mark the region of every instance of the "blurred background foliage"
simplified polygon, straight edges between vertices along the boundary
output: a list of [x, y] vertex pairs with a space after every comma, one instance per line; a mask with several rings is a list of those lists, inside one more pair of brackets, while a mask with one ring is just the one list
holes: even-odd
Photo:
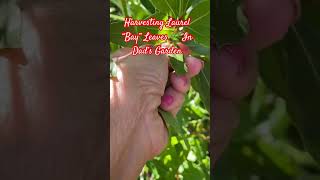
[[256, 88], [252, 96], [247, 98], [241, 105], [240, 122], [239, 126], [233, 137], [232, 141], [215, 168], [212, 176], [214, 180], [289, 180], [293, 179], [302, 180], [320, 180], [320, 167], [305, 149], [299, 133], [292, 120], [287, 112], [286, 103], [284, 99], [272, 93], [260, 79]]
[[[284, 39], [261, 51], [258, 58], [260, 75], [259, 81], [253, 93], [242, 102], [241, 107], [240, 125], [236, 131], [230, 144], [217, 164], [211, 177], [215, 180], [320, 180], [320, 174], [320, 123], [319, 119], [320, 83], [320, 54], [318, 43], [320, 39], [320, 5], [319, 1], [301, 1], [301, 17], [289, 30]], [[216, 12], [213, 16], [215, 20], [213, 27], [217, 46], [222, 46], [226, 43], [239, 42], [246, 35], [248, 24], [243, 14], [238, 12], [242, 1], [226, 0], [214, 4]]]
[[20, 9], [17, 4], [17, 0], [0, 0], [0, 49], [3, 48], [20, 48], [21, 46], [21, 30], [22, 18]]
[[[183, 29], [191, 33], [195, 36], [195, 41], [191, 41], [186, 44], [192, 51], [193, 56], [199, 57], [205, 61], [204, 69], [197, 76], [192, 79], [192, 89], [186, 94], [184, 105], [178, 114], [176, 120], [168, 116], [169, 121], [167, 123], [170, 134], [169, 142], [167, 148], [157, 157], [152, 160], [147, 162], [138, 178], [140, 180], [151, 180], [155, 179], [166, 180], [180, 179], [189, 180], [201, 180], [210, 179], [210, 159], [208, 149], [210, 138], [210, 117], [208, 111], [210, 108], [210, 66], [209, 57], [210, 13], [209, 9], [210, 5], [208, 0], [110, 0], [110, 45], [111, 53], [122, 47], [131, 47], [133, 43], [124, 43], [121, 32], [125, 31], [123, 25], [124, 17], [129, 16], [135, 19], [146, 19], [149, 17], [154, 17], [165, 20], [170, 16], [182, 19], [189, 16], [193, 19], [197, 19], [191, 26]], [[164, 33], [168, 34], [171, 43], [175, 44], [180, 41], [179, 32], [182, 29], [165, 29], [160, 31], [155, 27], [144, 27], [140, 26], [127, 29], [133, 33], [150, 31], [154, 34], [160, 33]], [[170, 57], [170, 62], [173, 69], [177, 72], [185, 72], [184, 59], [182, 55], [180, 56], [174, 56]], [[111, 63], [111, 72], [115, 72], [115, 64]], [[155, 44], [160, 42], [150, 42]], [[141, 41], [137, 44], [141, 45]]]

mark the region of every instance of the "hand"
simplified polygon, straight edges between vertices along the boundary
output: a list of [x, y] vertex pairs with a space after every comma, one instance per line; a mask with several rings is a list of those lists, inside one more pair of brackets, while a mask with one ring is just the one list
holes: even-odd
[[111, 179], [135, 179], [138, 175], [146, 161], [151, 159], [162, 151], [165, 147], [167, 143], [168, 135], [166, 127], [158, 112], [159, 105], [163, 110], [171, 112], [174, 116], [178, 112], [182, 105], [184, 100], [184, 95], [188, 90], [190, 86], [190, 78], [198, 74], [202, 67], [201, 61], [192, 57], [187, 57], [186, 62], [188, 69], [187, 75], [178, 75], [174, 72], [169, 73], [168, 66], [169, 59], [167, 56], [145, 55], [140, 55], [134, 56], [130, 55], [131, 49], [124, 48], [113, 54], [113, 58], [117, 64], [118, 70], [117, 78], [110, 80], [111, 94], [110, 98], [111, 108], [111, 117], [110, 121], [111, 135], [110, 139], [111, 145], [111, 150], [110, 154], [111, 160]]
[[213, 156], [214, 164], [227, 146], [232, 136], [233, 131], [239, 122], [239, 110], [237, 106], [239, 101], [250, 93], [255, 86], [258, 75], [256, 52], [271, 45], [275, 42], [282, 39], [288, 30], [289, 26], [293, 24], [298, 19], [300, 11], [300, 5], [298, 0], [244, 0], [244, 13], [247, 17], [249, 25], [249, 32], [246, 38], [245, 37], [241, 43], [224, 46], [218, 53], [216, 49], [212, 52], [214, 61], [212, 75], [214, 89], [213, 96], [213, 132], [212, 143], [210, 149]]

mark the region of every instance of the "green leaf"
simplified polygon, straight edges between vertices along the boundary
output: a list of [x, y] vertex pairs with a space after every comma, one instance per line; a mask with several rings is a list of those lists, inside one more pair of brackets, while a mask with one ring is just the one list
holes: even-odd
[[151, 13], [155, 13], [155, 9], [151, 2], [149, 1], [151, 0], [141, 0], [141, 2], [146, 9]]
[[155, 0], [150, 0], [151, 4], [152, 3], [155, 8], [155, 9], [159, 10], [159, 11], [164, 13], [168, 13], [168, 14], [173, 16], [176, 17], [178, 16], [178, 10], [177, 12], [178, 2], [179, 4], [178, 0], [161, 0], [163, 1]]
[[128, 16], [132, 17], [134, 19], [143, 19], [150, 15], [150, 12], [140, 3], [141, 2], [137, 3], [132, 0], [128, 6], [129, 7], [128, 10]]
[[170, 54], [167, 56], [172, 57], [181, 62], [184, 62], [184, 58], [183, 54]]
[[110, 0], [110, 2], [117, 6], [123, 13], [123, 6], [122, 8], [121, 1], [119, 0]]
[[169, 62], [171, 66], [178, 75], [182, 75], [186, 73], [186, 69], [185, 64], [184, 62], [179, 60], [175, 58], [170, 57], [170, 61]]
[[286, 153], [284, 152], [279, 143], [269, 143], [264, 139], [260, 139], [257, 144], [258, 146], [265, 155], [270, 158], [271, 161], [285, 173], [292, 176], [298, 173], [298, 167], [293, 165], [294, 163], [293, 159]]
[[207, 110], [210, 110], [210, 63], [209, 61], [205, 61], [204, 63], [204, 67], [197, 76], [193, 77], [192, 80], [192, 87], [198, 92], [199, 92], [201, 99], [205, 106]]
[[288, 100], [288, 108], [295, 123], [302, 137], [304, 143], [307, 149], [318, 162], [320, 162], [320, 143], [319, 139], [320, 133], [319, 110], [318, 105], [320, 101], [320, 74], [319, 76], [320, 68], [319, 63], [320, 53], [316, 46], [316, 44], [320, 41], [320, 37], [313, 33], [313, 32], [307, 25], [300, 22], [295, 27], [291, 28], [287, 37], [287, 44], [289, 64], [288, 69], [288, 89], [290, 89]]
[[[7, 22], [8, 14], [8, 10], [9, 10], [7, 6], [7, 3], [6, 2], [2, 2], [1, 0], [0, 7], [0, 29], [5, 29]], [[0, 35], [1, 37], [1, 33]]]
[[246, 34], [243, 28], [245, 25], [241, 26], [239, 22], [245, 22], [244, 17], [239, 11], [240, 4], [238, 1], [232, 0], [224, 0], [222, 1], [215, 1], [213, 5], [213, 35], [215, 43], [220, 47], [227, 43], [232, 43], [239, 42], [244, 36]]
[[167, 13], [175, 18], [182, 16], [185, 12], [183, 12], [183, 9], [181, 5], [180, 5], [182, 1], [186, 1], [184, 0], [150, 0], [154, 7], [158, 10], [163, 13]]
[[[136, 27], [138, 32], [141, 32], [145, 34], [147, 32], [149, 32], [153, 34], [161, 34], [159, 33], [163, 31], [164, 30], [160, 31], [159, 32], [159, 28], [156, 26], [138, 26]], [[158, 20], [162, 20], [165, 19], [166, 15], [167, 14], [157, 11], [153, 14], [152, 14], [145, 18], [146, 19], [148, 19], [152, 17]], [[149, 42], [148, 44], [152, 44], [153, 43], [154, 45], [155, 41], [151, 41], [153, 42]]]
[[318, 19], [320, 16], [318, 9], [311, 6], [307, 6], [308, 2], [304, 2], [302, 16], [295, 26], [291, 27], [283, 42], [278, 43], [269, 49], [265, 50], [262, 54], [261, 74], [268, 87], [269, 87], [276, 93], [287, 100], [287, 108], [294, 123], [300, 134], [306, 148], [316, 161], [320, 162], [320, 143], [319, 139], [320, 133], [319, 111], [320, 93], [320, 52], [317, 44], [320, 42], [320, 35], [317, 30], [320, 26]]
[[205, 180], [206, 178], [205, 174], [204, 173], [201, 168], [193, 163], [189, 162], [188, 163], [188, 169], [187, 167], [183, 173], [183, 176], [188, 178], [185, 179], [194, 180]]
[[286, 60], [286, 56], [287, 50], [286, 52], [285, 46], [283, 42], [278, 42], [280, 43], [277, 43], [271, 47], [264, 50], [260, 52], [259, 57], [259, 70], [261, 76], [263, 80], [267, 86], [269, 88], [278, 95], [286, 99], [288, 94], [287, 72], [286, 65], [287, 67]]
[[169, 130], [169, 132], [172, 136], [174, 134], [181, 135], [183, 132], [182, 126], [181, 122], [174, 118], [172, 114], [168, 112], [164, 111], [160, 109], [157, 111], [159, 111], [163, 119], [164, 119]]
[[21, 27], [22, 23], [21, 19], [22, 17], [20, 9], [16, 4], [14, 1], [4, 1], [0, 2], [0, 48], [20, 48], [21, 46], [21, 33], [22, 28]]
[[118, 50], [120, 47], [120, 46], [111, 42], [110, 43], [110, 50], [111, 54]]
[[210, 47], [210, 1], [207, 0], [200, 3], [190, 12], [189, 16], [191, 20], [190, 26], [185, 27], [186, 30], [191, 34], [195, 36], [195, 41], [202, 45], [206, 47]]
[[195, 56], [204, 56], [209, 57], [210, 55], [210, 49], [209, 47], [205, 47], [200, 44], [199, 44], [194, 41], [188, 41], [184, 44], [187, 45], [192, 52], [192, 55]]
[[189, 8], [191, 7], [194, 8], [200, 3], [206, 0], [180, 0], [180, 3], [182, 8], [182, 10], [183, 8], [185, 13], [188, 9]]
[[128, 31], [132, 33], [136, 33], [135, 29], [134, 27], [124, 28], [124, 23], [122, 22], [115, 22], [110, 24], [110, 42], [126, 47], [132, 47], [134, 44], [134, 42], [132, 41], [126, 43], [124, 40], [124, 37], [120, 34], [123, 32]]
[[320, 2], [315, 0], [313, 1], [301, 1], [301, 12], [303, 16], [303, 20], [305, 24], [312, 25], [312, 27], [316, 32], [320, 32], [320, 23], [319, 19], [320, 17], [319, 8]]
[[124, 11], [122, 12], [125, 17], [127, 17], [129, 15], [128, 12], [127, 4], [127, 0], [120, 0], [121, 2], [121, 4], [122, 8], [120, 8]]
[[8, 19], [8, 10], [7, 3], [1, 1], [0, 6], [0, 48], [5, 48], [5, 37], [6, 27]]
[[[191, 6], [195, 7], [204, 0], [159, 0], [148, 0], [152, 3], [154, 7], [154, 8], [163, 13], [165, 13], [176, 18], [182, 18], [187, 12], [188, 8], [192, 7]], [[143, 2], [143, 4], [148, 4], [145, 2]], [[151, 8], [150, 13], [152, 10]]]

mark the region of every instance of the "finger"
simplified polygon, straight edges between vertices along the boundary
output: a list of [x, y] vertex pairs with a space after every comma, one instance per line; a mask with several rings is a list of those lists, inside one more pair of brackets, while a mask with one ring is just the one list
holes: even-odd
[[184, 94], [177, 91], [174, 88], [170, 87], [166, 89], [164, 94], [161, 99], [161, 103], [160, 108], [166, 111], [170, 112], [175, 116], [177, 112], [178, 112], [184, 101]]
[[258, 76], [257, 63], [254, 57], [254, 53], [247, 49], [243, 43], [238, 45], [231, 45], [225, 46], [217, 53], [215, 48], [213, 53], [214, 59], [214, 63], [212, 75], [213, 83], [213, 87], [214, 93], [225, 98], [232, 99], [240, 99], [248, 95], [252, 90], [255, 86]]
[[190, 86], [190, 79], [184, 75], [178, 75], [174, 72], [173, 71], [170, 75], [170, 83], [172, 87], [176, 90], [181, 93], [185, 93], [189, 90]]
[[188, 46], [180, 42], [180, 43], [177, 44], [178, 46], [181, 50], [185, 56], [189, 56], [191, 53], [191, 51]]
[[203, 63], [202, 60], [199, 59], [191, 56], [187, 56], [185, 62], [187, 67], [187, 71], [186, 76], [190, 78], [196, 75], [200, 72], [203, 67]]
[[248, 19], [249, 27], [248, 39], [249, 43], [254, 45], [254, 47], [258, 50], [269, 46], [275, 42], [282, 39], [288, 30], [289, 26], [296, 20], [299, 13], [298, 10], [299, 4], [295, 3], [298, 1], [292, 0], [244, 0], [244, 12]]

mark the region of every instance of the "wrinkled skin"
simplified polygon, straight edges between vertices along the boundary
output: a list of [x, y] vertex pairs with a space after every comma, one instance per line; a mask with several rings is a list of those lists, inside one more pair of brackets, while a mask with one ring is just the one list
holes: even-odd
[[113, 54], [113, 58], [117, 65], [117, 78], [110, 80], [111, 93], [110, 94], [110, 109], [111, 113], [110, 124], [111, 133], [110, 134], [111, 150], [110, 155], [111, 179], [135, 179], [138, 175], [146, 161], [151, 159], [162, 151], [166, 147], [168, 138], [168, 133], [164, 123], [158, 112], [158, 107], [175, 115], [179, 110], [183, 103], [185, 94], [188, 90], [190, 86], [191, 77], [199, 73], [202, 67], [201, 60], [191, 57], [186, 57], [186, 61], [188, 69], [187, 75], [178, 75], [173, 72], [169, 73], [168, 63], [169, 59], [167, 56], [145, 55], [140, 55], [134, 56], [130, 55], [131, 49], [124, 48]]
[[[122, 60], [118, 65], [118, 74], [116, 79], [110, 81], [111, 92], [110, 97], [110, 110], [111, 114], [110, 129], [111, 131], [110, 136], [111, 150], [110, 155], [111, 179], [134, 179], [138, 174], [145, 162], [147, 160], [160, 153], [167, 143], [167, 130], [157, 110], [161, 103], [161, 97], [164, 93], [166, 83], [168, 76], [168, 58], [164, 56], [146, 56], [130, 56]], [[130, 49], [123, 49], [121, 50], [130, 52]]]
[[299, 17], [299, 13], [300, 5], [298, 0], [244, 0], [243, 8], [244, 12], [248, 19], [249, 27], [249, 32], [242, 42], [238, 44], [224, 46], [217, 54], [217, 50], [212, 51], [213, 69], [212, 75], [213, 83], [213, 124], [213, 133], [212, 142], [210, 146], [210, 150], [213, 157], [213, 163], [215, 164], [230, 141], [234, 130], [239, 122], [239, 109], [237, 105], [241, 99], [248, 95], [254, 88], [258, 73], [257, 70], [256, 53], [263, 48], [270, 46], [275, 42], [282, 39], [288, 30], [289, 26], [293, 24]]

